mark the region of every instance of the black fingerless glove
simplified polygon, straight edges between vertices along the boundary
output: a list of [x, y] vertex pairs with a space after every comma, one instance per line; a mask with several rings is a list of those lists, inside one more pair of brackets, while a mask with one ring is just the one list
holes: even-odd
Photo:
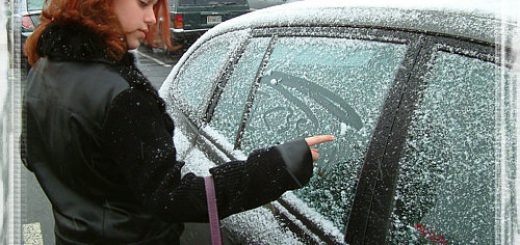
[[313, 174], [313, 164], [312, 155], [309, 147], [304, 139], [300, 139], [302, 140], [298, 140], [278, 145], [274, 147], [279, 153], [285, 164], [285, 167], [292, 181], [288, 181], [288, 186], [289, 190], [301, 188], [309, 182]]
[[301, 188], [308, 183], [312, 176], [313, 165], [312, 156], [310, 149], [306, 141], [303, 139], [285, 143], [274, 147], [280, 154], [285, 164], [287, 172], [291, 177], [293, 181], [289, 186], [290, 190]]

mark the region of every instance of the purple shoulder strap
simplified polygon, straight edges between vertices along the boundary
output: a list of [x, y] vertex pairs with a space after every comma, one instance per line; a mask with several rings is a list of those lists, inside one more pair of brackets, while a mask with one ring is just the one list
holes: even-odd
[[208, 210], [210, 226], [211, 235], [212, 241], [212, 245], [221, 245], [222, 241], [220, 229], [220, 225], [218, 215], [217, 203], [214, 185], [213, 176], [206, 176], [204, 178], [206, 193]]

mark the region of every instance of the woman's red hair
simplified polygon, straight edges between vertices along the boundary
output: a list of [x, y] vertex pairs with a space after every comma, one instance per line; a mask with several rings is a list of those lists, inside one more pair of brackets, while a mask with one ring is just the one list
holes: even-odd
[[[120, 24], [116, 16], [112, 10], [112, 0], [45, 0], [45, 6], [42, 12], [40, 25], [34, 31], [25, 43], [24, 51], [28, 58], [29, 64], [34, 64], [40, 57], [37, 50], [38, 41], [42, 33], [50, 23], [65, 23], [76, 22], [81, 24], [96, 32], [105, 42], [108, 48], [108, 54], [117, 61], [128, 51], [126, 42], [120, 37], [124, 37]], [[154, 10], [157, 21], [157, 25], [151, 26], [146, 40], [151, 40], [159, 31], [163, 42], [170, 48], [172, 47], [170, 37], [169, 22], [170, 24], [168, 0], [158, 0], [154, 6]], [[162, 18], [162, 23], [158, 20]]]

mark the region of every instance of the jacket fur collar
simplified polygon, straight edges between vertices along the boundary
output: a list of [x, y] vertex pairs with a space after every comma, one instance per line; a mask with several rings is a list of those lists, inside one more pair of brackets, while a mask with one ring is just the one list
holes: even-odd
[[121, 60], [115, 60], [108, 55], [107, 46], [102, 38], [94, 31], [79, 23], [71, 22], [69, 23], [52, 23], [43, 31], [38, 42], [38, 52], [41, 57], [46, 57], [54, 61], [96, 62], [106, 63], [120, 74], [129, 84], [131, 88], [138, 88], [143, 90], [152, 95], [156, 100], [164, 112], [165, 104], [149, 81], [136, 66], [134, 55], [128, 52], [123, 56]]
[[114, 64], [118, 62], [108, 56], [107, 47], [104, 41], [100, 38], [96, 32], [81, 24], [73, 22], [69, 22], [67, 23], [51, 23], [42, 33], [38, 42], [38, 52], [41, 57], [47, 57], [53, 60], [84, 61], [96, 61]]

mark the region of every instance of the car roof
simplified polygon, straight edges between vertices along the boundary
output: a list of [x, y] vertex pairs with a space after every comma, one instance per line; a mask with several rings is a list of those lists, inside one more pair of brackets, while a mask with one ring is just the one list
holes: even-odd
[[415, 32], [432, 33], [443, 35], [460, 37], [489, 43], [493, 43], [503, 35], [512, 36], [517, 26], [511, 19], [515, 16], [516, 11], [498, 4], [493, 0], [452, 0], [422, 1], [396, 0], [389, 1], [375, 0], [368, 1], [352, 0], [308, 0], [294, 2], [263, 9], [238, 17], [223, 23], [210, 30], [206, 36], [210, 37], [228, 31], [250, 28], [295, 26], [336, 26], [373, 27], [387, 29], [396, 29]]

